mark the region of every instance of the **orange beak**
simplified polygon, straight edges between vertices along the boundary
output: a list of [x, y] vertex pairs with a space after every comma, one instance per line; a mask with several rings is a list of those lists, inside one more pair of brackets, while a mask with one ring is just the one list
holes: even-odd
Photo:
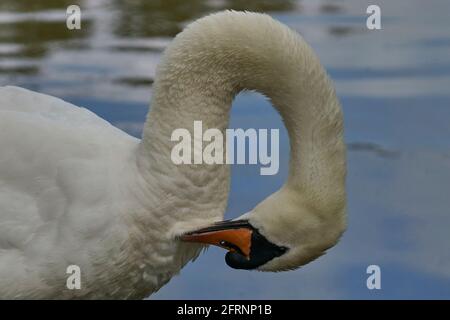
[[237, 252], [243, 255], [248, 259], [250, 258], [251, 241], [253, 230], [247, 227], [246, 224], [239, 221], [222, 221], [211, 226], [187, 233], [181, 236], [181, 240], [187, 242], [191, 242], [207, 244], [219, 246], [232, 252]]

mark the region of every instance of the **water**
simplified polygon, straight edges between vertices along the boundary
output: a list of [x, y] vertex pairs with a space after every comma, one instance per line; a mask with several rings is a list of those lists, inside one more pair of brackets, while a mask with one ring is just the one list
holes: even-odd
[[[370, 1], [243, 1], [238, 0], [190, 1], [48, 0], [42, 1], [2, 0], [0, 4], [0, 85], [13, 84], [57, 96], [90, 109], [132, 135], [139, 136], [148, 107], [156, 65], [164, 48], [186, 23], [209, 12], [225, 8], [265, 11], [300, 32], [316, 51], [334, 80], [344, 109], [348, 160], [348, 202], [349, 228], [339, 244], [323, 257], [299, 270], [276, 274], [232, 270], [224, 264], [224, 250], [211, 248], [151, 298], [293, 298], [297, 299], [320, 298], [450, 298], [450, 74], [450, 3], [445, 0], [422, 1], [418, 0], [376, 1], [382, 10], [382, 30], [370, 31], [365, 28], [366, 9]], [[288, 146], [286, 133], [278, 116], [260, 95], [243, 93], [236, 101], [232, 113], [232, 127], [281, 128], [281, 170], [275, 177], [260, 177], [258, 166], [234, 166], [229, 206], [226, 213], [227, 218], [240, 216], [281, 185], [287, 174]], [[79, 4], [83, 10], [82, 31], [70, 31], [65, 28], [65, 8], [71, 4]], [[371, 264], [380, 265], [382, 273], [382, 289], [369, 291], [366, 287], [366, 267]]]

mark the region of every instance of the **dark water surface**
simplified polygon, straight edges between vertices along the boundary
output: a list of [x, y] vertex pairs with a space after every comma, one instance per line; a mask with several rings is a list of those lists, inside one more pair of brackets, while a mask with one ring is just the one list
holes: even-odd
[[[148, 107], [155, 69], [163, 49], [188, 22], [213, 11], [228, 8], [264, 11], [299, 31], [317, 52], [334, 81], [345, 112], [346, 140], [348, 147], [348, 203], [349, 227], [340, 243], [325, 256], [299, 270], [277, 274], [231, 270], [224, 264], [224, 250], [211, 248], [151, 298], [369, 298], [450, 298], [450, 2], [445, 0], [419, 1], [393, 0], [377, 1], [382, 11], [382, 30], [369, 31], [365, 25], [367, 1], [255, 1], [234, 0], [192, 1], [47, 0], [43, 1], [1, 0], [0, 5], [0, 85], [13, 84], [57, 96], [90, 109], [132, 135], [139, 136]], [[225, 216], [233, 218], [251, 209], [266, 196], [279, 188], [287, 175], [288, 145], [286, 133], [278, 116], [261, 96], [251, 93], [239, 95], [232, 112], [232, 128], [281, 128], [281, 161], [279, 174], [273, 177], [259, 176], [259, 166], [234, 166], [229, 207]], [[65, 26], [65, 8], [72, 3], [82, 7], [82, 31], [70, 31]], [[366, 267], [371, 264], [380, 265], [382, 273], [382, 289], [369, 291], [366, 286]]]

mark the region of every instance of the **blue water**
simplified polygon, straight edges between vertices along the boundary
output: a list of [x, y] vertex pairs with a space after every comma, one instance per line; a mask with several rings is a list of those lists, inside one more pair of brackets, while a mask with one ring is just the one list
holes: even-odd
[[[349, 227], [339, 244], [318, 260], [298, 270], [276, 274], [232, 270], [224, 262], [224, 250], [211, 248], [154, 295], [152, 299], [175, 298], [304, 299], [361, 298], [365, 299], [400, 298], [450, 298], [450, 6], [450, 2], [443, 0], [422, 1], [390, 0], [376, 2], [382, 9], [382, 30], [369, 31], [365, 26], [365, 11], [370, 1], [320, 1], [281, 1], [279, 6], [259, 7], [300, 32], [316, 51], [333, 79], [344, 110], [346, 140], [348, 147], [348, 178], [347, 182]], [[65, 26], [63, 9], [49, 5], [35, 8], [31, 15], [24, 17], [25, 7], [16, 7], [16, 2], [7, 0], [0, 8], [0, 85], [13, 84], [58, 96], [90, 109], [134, 136], [140, 135], [151, 95], [151, 84], [157, 62], [163, 49], [185, 22], [213, 10], [218, 2], [199, 1], [191, 8], [184, 8], [181, 2], [174, 2], [173, 7], [161, 7], [151, 1], [136, 1], [139, 5], [129, 7], [112, 0], [103, 0], [94, 5], [88, 1], [78, 1], [87, 14], [85, 28], [77, 34], [53, 31]], [[289, 148], [286, 132], [279, 117], [262, 97], [251, 92], [240, 95], [233, 105], [231, 126], [245, 128], [280, 128], [280, 172], [274, 176], [259, 176], [259, 166], [232, 166], [232, 185], [226, 218], [236, 217], [253, 208], [258, 202], [281, 186], [286, 177]], [[381, 267], [381, 290], [368, 290], [366, 286], [366, 268], [373, 263]], [[222, 7], [247, 8], [244, 1], [224, 1]], [[130, 20], [124, 12], [134, 12], [138, 17]], [[29, 28], [26, 22], [34, 15], [38, 17]], [[33, 30], [42, 30], [49, 33], [37, 32], [33, 38]]]

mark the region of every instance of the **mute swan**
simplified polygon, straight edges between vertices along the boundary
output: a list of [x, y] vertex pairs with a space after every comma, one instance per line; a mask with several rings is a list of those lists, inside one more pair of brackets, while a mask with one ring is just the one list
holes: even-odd
[[[56, 98], [15, 87], [0, 87], [0, 298], [143, 298], [160, 288], [188, 262], [197, 256], [206, 243], [227, 247], [226, 263], [235, 268], [275, 271], [294, 269], [318, 257], [335, 244], [345, 229], [345, 153], [342, 112], [331, 83], [315, 54], [298, 34], [264, 14], [227, 11], [208, 16], [189, 25], [165, 51], [157, 73], [150, 110], [141, 141], [131, 137], [85, 109], [74, 106]], [[220, 222], [226, 206], [229, 184], [229, 168], [225, 165], [176, 165], [171, 162], [171, 134], [175, 128], [191, 128], [194, 120], [202, 120], [205, 128], [227, 129], [232, 99], [243, 89], [256, 90], [268, 96], [281, 115], [288, 131], [291, 149], [289, 178], [281, 189], [260, 203], [256, 208], [233, 221]], [[79, 266], [81, 289], [67, 289], [67, 268], [72, 265]]]

